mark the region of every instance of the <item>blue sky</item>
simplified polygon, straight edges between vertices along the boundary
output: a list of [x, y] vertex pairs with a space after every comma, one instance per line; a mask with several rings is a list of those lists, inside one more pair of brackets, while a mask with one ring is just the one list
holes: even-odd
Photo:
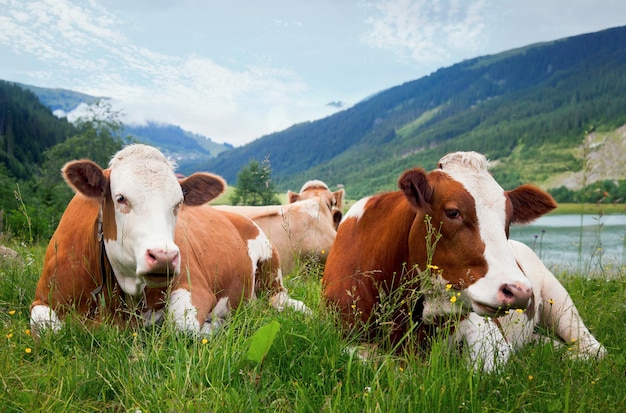
[[[98, 96], [110, 97], [129, 123], [152, 121], [172, 123], [215, 140], [239, 145], [296, 123], [322, 118], [349, 106], [374, 93], [429, 74], [434, 71], [472, 57], [491, 54], [534, 43], [626, 25], [626, 2], [622, 0], [245, 0], [220, 1], [206, 0], [0, 0], [0, 79], [46, 87], [70, 89]], [[342, 102], [343, 108], [336, 107], [332, 102]]]

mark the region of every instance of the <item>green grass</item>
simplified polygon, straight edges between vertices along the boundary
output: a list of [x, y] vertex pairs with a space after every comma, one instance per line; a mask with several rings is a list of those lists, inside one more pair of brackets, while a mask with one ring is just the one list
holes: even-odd
[[580, 214], [582, 213], [595, 215], [602, 214], [624, 214], [626, 211], [626, 204], [590, 204], [568, 203], [560, 203], [557, 208], [551, 214]]
[[[292, 274], [285, 281], [293, 297], [304, 300], [314, 311], [313, 317], [293, 312], [276, 313], [263, 298], [235, 312], [222, 331], [207, 343], [177, 334], [171, 328], [121, 329], [107, 325], [87, 327], [77, 319], [71, 319], [60, 333], [43, 337], [36, 342], [28, 333], [29, 308], [41, 267], [43, 247], [16, 246], [24, 260], [24, 265], [0, 264], [0, 412], [91, 412], [95, 411], [134, 412], [169, 412], [194, 411], [363, 412], [463, 411], [476, 412], [602, 412], [623, 411], [626, 401], [624, 378], [626, 370], [624, 321], [626, 317], [626, 277], [623, 269], [610, 280], [585, 278], [569, 274], [559, 274], [559, 278], [569, 290], [588, 327], [609, 351], [608, 357], [598, 362], [573, 361], [567, 357], [567, 349], [544, 345], [529, 346], [515, 355], [502, 372], [490, 375], [475, 373], [467, 369], [461, 359], [447, 349], [444, 338], [437, 338], [428, 354], [421, 356], [384, 355], [369, 362], [363, 362], [345, 348], [350, 344], [337, 329], [334, 317], [321, 305], [319, 273]], [[273, 321], [280, 323], [280, 329], [262, 364], [247, 359], [248, 340], [258, 329]]]

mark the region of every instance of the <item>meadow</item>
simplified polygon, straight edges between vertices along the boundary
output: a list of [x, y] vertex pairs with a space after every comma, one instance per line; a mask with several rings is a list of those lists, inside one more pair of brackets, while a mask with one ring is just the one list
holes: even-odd
[[[571, 294], [587, 326], [609, 351], [604, 360], [583, 361], [570, 359], [567, 345], [540, 344], [527, 347], [516, 354], [505, 368], [493, 375], [471, 371], [458, 353], [447, 345], [445, 331], [433, 339], [429, 350], [415, 354], [381, 354], [364, 362], [348, 349], [353, 342], [340, 333], [333, 314], [320, 303], [320, 267], [302, 267], [284, 280], [292, 296], [305, 301], [314, 311], [310, 316], [290, 311], [279, 313], [272, 310], [264, 296], [235, 312], [221, 331], [212, 339], [198, 339], [178, 334], [167, 326], [133, 329], [106, 325], [88, 327], [77, 318], [70, 318], [61, 332], [33, 339], [29, 330], [29, 308], [42, 265], [43, 245], [11, 245], [19, 252], [22, 262], [4, 261], [0, 267], [0, 412], [203, 412], [214, 411], [343, 412], [458, 411], [481, 412], [620, 412], [626, 405], [626, 352], [624, 324], [626, 317], [626, 276], [624, 270], [608, 279], [565, 273], [557, 274]], [[265, 344], [258, 355], [251, 354], [261, 334], [270, 329], [271, 339], [261, 337]]]

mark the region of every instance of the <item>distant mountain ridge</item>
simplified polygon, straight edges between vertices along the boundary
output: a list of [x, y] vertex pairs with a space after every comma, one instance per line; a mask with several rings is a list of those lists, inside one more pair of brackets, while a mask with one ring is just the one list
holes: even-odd
[[[626, 122], [626, 26], [597, 32], [528, 46], [494, 55], [470, 59], [437, 71], [428, 76], [382, 91], [351, 107], [321, 120], [294, 125], [286, 130], [268, 135], [209, 160], [192, 165], [189, 170], [208, 170], [219, 174], [234, 184], [239, 170], [253, 159], [259, 161], [269, 157], [275, 182], [280, 189], [296, 189], [308, 179], [321, 179], [332, 185], [343, 184], [351, 197], [395, 188], [396, 179], [403, 170], [415, 166], [434, 168], [438, 159], [445, 153], [458, 150], [476, 150], [484, 153], [494, 162], [492, 172], [506, 189], [528, 181], [544, 185], [559, 185], [559, 176], [579, 172], [583, 167], [578, 155], [586, 130], [593, 128], [600, 134], [610, 134]], [[626, 171], [622, 167], [612, 179], [626, 179]]]
[[219, 144], [204, 136], [187, 131], [175, 125], [161, 124], [153, 122], [149, 122], [144, 125], [125, 125], [124, 130], [124, 135], [130, 135], [142, 142], [158, 147], [163, 153], [167, 155], [178, 163], [179, 167], [183, 167], [187, 164], [197, 162], [204, 159], [214, 157], [225, 151], [234, 148], [229, 144]]
[[[234, 145], [216, 143], [208, 137], [183, 130], [180, 126], [153, 122], [148, 122], [144, 125], [124, 125], [123, 135], [130, 135], [140, 142], [152, 145], [157, 147], [177, 162], [181, 168], [189, 162], [195, 163], [216, 156], [224, 151], [232, 149]], [[21, 87], [34, 93], [44, 105], [48, 107], [56, 114], [64, 115], [73, 111], [81, 104], [91, 105], [102, 99], [109, 99], [105, 97], [97, 97], [74, 91], [56, 88], [48, 88], [16, 83]]]

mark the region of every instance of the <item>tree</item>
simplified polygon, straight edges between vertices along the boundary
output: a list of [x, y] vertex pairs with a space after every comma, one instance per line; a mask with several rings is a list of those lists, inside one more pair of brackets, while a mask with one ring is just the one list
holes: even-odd
[[[88, 109], [87, 115], [81, 118], [76, 122], [77, 134], [43, 152], [44, 160], [39, 174], [24, 184], [21, 190], [26, 208], [30, 215], [38, 217], [39, 221], [33, 220], [32, 230], [35, 237], [48, 238], [58, 223], [65, 208], [73, 196], [73, 192], [64, 181], [60, 172], [65, 163], [77, 159], [90, 159], [105, 169], [111, 157], [127, 143], [132, 140], [128, 137], [122, 137], [123, 124], [119, 120], [119, 113], [112, 110], [109, 102], [100, 101]], [[22, 227], [25, 213], [10, 213], [7, 220], [15, 231]]]
[[241, 169], [237, 176], [237, 183], [235, 191], [231, 197], [231, 203], [234, 205], [263, 205], [278, 204], [279, 202], [271, 176], [271, 167], [269, 158], [265, 158], [262, 163], [253, 160], [245, 167]]

